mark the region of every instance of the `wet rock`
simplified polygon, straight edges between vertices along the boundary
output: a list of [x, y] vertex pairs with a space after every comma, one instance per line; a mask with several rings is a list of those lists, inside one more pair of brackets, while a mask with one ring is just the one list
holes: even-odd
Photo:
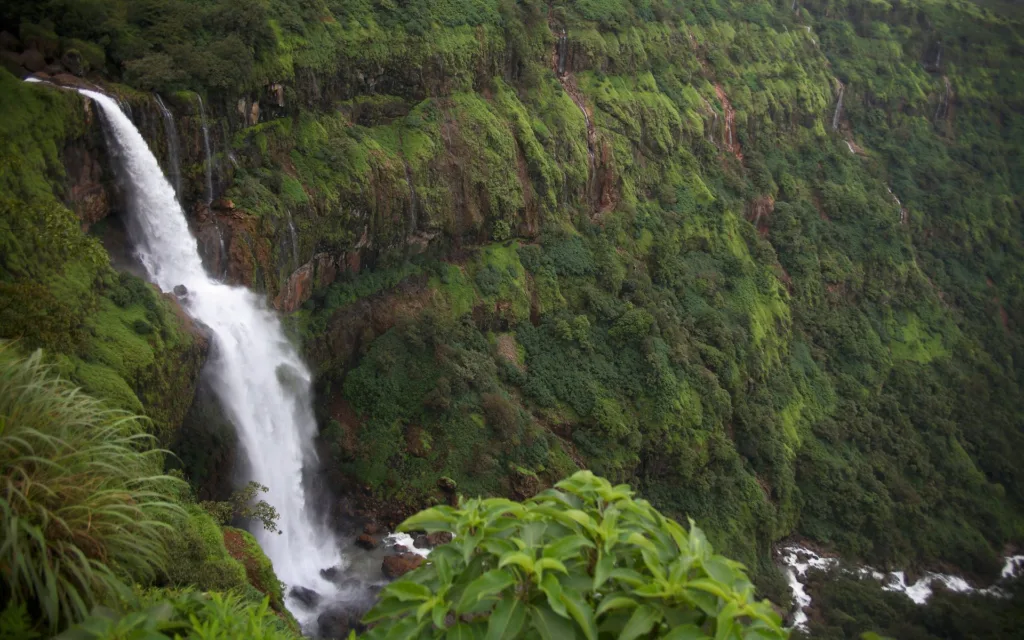
[[374, 538], [367, 534], [363, 534], [356, 538], [355, 545], [366, 550], [371, 550], [377, 547], [377, 543]]
[[370, 535], [377, 535], [382, 530], [379, 524], [373, 521], [364, 524], [363, 533]]
[[367, 628], [360, 620], [364, 612], [359, 608], [339, 606], [330, 609], [319, 615], [317, 619], [318, 631], [318, 637], [336, 639], [346, 638], [352, 630], [358, 633], [365, 632]]
[[453, 492], [457, 489], [457, 485], [455, 481], [450, 478], [446, 477], [441, 477], [437, 483], [438, 488], [446, 492]]
[[400, 544], [393, 544], [392, 550], [397, 553], [402, 554], [409, 553], [410, 549], [404, 545]]
[[322, 569], [320, 572], [321, 577], [326, 580], [332, 582], [336, 582], [341, 579], [342, 575], [340, 567], [329, 567], [331, 568]]
[[399, 555], [385, 557], [382, 566], [382, 572], [385, 577], [391, 580], [396, 579], [417, 568], [423, 564], [424, 559], [416, 554], [408, 553], [404, 553]]
[[181, 283], [173, 288], [173, 293], [180, 298], [185, 298], [188, 294], [188, 290], [186, 286]]
[[8, 31], [0, 31], [0, 50], [9, 51], [15, 51], [20, 48], [20, 43], [19, 39]]
[[415, 538], [414, 546], [421, 549], [432, 548], [451, 542], [453, 535], [449, 532], [435, 532], [430, 534], [420, 535]]
[[288, 594], [305, 607], [310, 609], [314, 608], [319, 604], [321, 597], [316, 591], [302, 586], [293, 586]]
[[31, 72], [38, 72], [44, 70], [46, 66], [46, 60], [44, 55], [39, 51], [35, 49], [28, 49], [21, 54], [20, 58], [21, 66]]

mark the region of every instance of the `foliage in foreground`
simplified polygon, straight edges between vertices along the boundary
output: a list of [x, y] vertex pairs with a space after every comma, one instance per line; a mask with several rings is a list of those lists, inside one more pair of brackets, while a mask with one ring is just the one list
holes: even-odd
[[634, 500], [627, 485], [615, 485], [584, 470], [522, 504], [503, 499], [464, 500], [458, 509], [442, 505], [422, 512], [402, 523], [401, 530], [454, 531], [455, 542], [433, 550], [426, 565], [385, 588], [378, 605], [363, 620], [377, 625], [365, 637], [486, 638], [583, 638], [616, 637], [627, 640], [640, 637], [690, 638], [786, 638], [769, 601], [756, 602], [742, 564], [714, 554], [702, 531], [692, 524], [689, 532], [642, 500]]
[[124, 613], [109, 609], [99, 609], [83, 623], [58, 636], [58, 640], [84, 640], [116, 638], [122, 640], [164, 638], [202, 638], [206, 640], [232, 640], [238, 638], [254, 640], [284, 640], [297, 637], [287, 626], [285, 622], [271, 611], [267, 599], [257, 606], [238, 595], [212, 592], [203, 594], [190, 590], [175, 592], [157, 590], [138, 599], [134, 606], [135, 610]]
[[172, 497], [180, 490], [180, 481], [160, 474], [163, 453], [155, 448], [137, 417], [107, 409], [66, 382], [50, 375], [39, 351], [27, 358], [19, 358], [10, 347], [0, 343], [0, 576], [0, 593], [14, 606], [23, 606], [49, 630], [81, 618], [97, 603], [125, 589], [125, 582], [152, 580], [166, 562], [165, 539], [183, 513]]

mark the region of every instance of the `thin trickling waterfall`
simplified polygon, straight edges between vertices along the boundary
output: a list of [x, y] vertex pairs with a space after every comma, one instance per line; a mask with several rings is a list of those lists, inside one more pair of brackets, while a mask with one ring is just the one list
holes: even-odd
[[292, 253], [293, 269], [297, 270], [299, 266], [299, 249], [297, 235], [292, 214], [289, 208], [285, 208], [289, 230], [291, 243]]
[[837, 102], [836, 107], [832, 121], [832, 127], [835, 131], [838, 127], [841, 115], [844, 95], [845, 91], [845, 86], [842, 82], [837, 80], [839, 87]]
[[[200, 112], [204, 146], [205, 159], [204, 163], [206, 183], [205, 202], [207, 209], [211, 207], [213, 199], [213, 159], [210, 146], [209, 135], [209, 129], [202, 97], [196, 93]], [[219, 262], [222, 266], [220, 278], [227, 277], [228, 260], [223, 231], [216, 215], [212, 215], [218, 238], [220, 258]]]
[[410, 199], [409, 214], [409, 234], [416, 232], [418, 222], [417, 198], [412, 179], [412, 174], [411, 169], [407, 161], [404, 161], [405, 176], [409, 192]]
[[[140, 133], [110, 97], [92, 91], [80, 90], [102, 109], [109, 148], [126, 186], [132, 236], [140, 259], [152, 281], [166, 292], [181, 284], [187, 288], [184, 304], [191, 315], [211, 329], [214, 346], [208, 366], [213, 374], [215, 390], [244, 447], [253, 479], [271, 488], [266, 499], [279, 511], [279, 535], [260, 530], [254, 532], [284, 583], [311, 588], [326, 596], [337, 593], [336, 588], [320, 576], [320, 570], [341, 565], [342, 559], [333, 537], [313, 521], [302, 482], [303, 470], [317, 465], [312, 443], [317, 430], [310, 398], [311, 374], [285, 336], [277, 316], [265, 306], [260, 297], [245, 288], [228, 286], [210, 277], [203, 269], [197, 245], [171, 187]], [[288, 604], [297, 614], [317, 615], [301, 608], [290, 595]]]
[[170, 166], [170, 170], [172, 182], [176, 194], [180, 200], [182, 185], [180, 167], [180, 153], [179, 140], [173, 115], [164, 102], [158, 94], [154, 94], [155, 99], [163, 117], [165, 133], [167, 139], [168, 153], [168, 159]]
[[213, 198], [213, 186], [212, 182], [213, 166], [213, 162], [209, 139], [209, 130], [203, 101], [201, 96], [197, 95], [200, 113], [204, 145], [205, 159], [206, 195], [205, 203], [208, 207], [212, 202]]
[[563, 30], [558, 40], [557, 57], [557, 73], [564, 76], [566, 68], [567, 48], [568, 44], [566, 32]]

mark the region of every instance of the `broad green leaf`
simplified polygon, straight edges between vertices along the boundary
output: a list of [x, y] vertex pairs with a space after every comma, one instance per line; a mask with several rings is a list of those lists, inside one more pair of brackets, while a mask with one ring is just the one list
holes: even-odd
[[479, 543], [484, 538], [484, 531], [479, 527], [474, 533], [468, 534], [455, 541], [461, 547], [464, 562], [468, 563]]
[[428, 509], [420, 512], [412, 516], [399, 525], [398, 530], [404, 532], [419, 530], [424, 530], [428, 532], [445, 531], [451, 531], [457, 519], [451, 507], [443, 506]]
[[643, 548], [641, 552], [645, 565], [656, 580], [663, 581], [667, 578], [659, 556], [653, 549]]
[[[614, 568], [614, 557], [610, 554], [603, 551], [598, 551], [598, 560], [595, 565], [594, 574], [593, 590], [598, 591], [613, 574]], [[637, 573], [637, 579], [642, 582], [642, 578]]]
[[731, 585], [735, 579], [736, 575], [729, 563], [722, 556], [714, 556], [705, 560], [702, 564], [705, 570], [711, 578], [725, 585]]
[[728, 599], [729, 597], [724, 586], [714, 581], [707, 579], [698, 579], [686, 582], [686, 587], [692, 589], [698, 589], [714, 595], [722, 599]]
[[564, 618], [569, 618], [569, 615], [562, 601], [562, 588], [558, 578], [551, 574], [547, 574], [543, 579], [540, 585], [540, 589], [545, 593], [549, 605], [556, 614]]
[[734, 620], [739, 608], [735, 602], [728, 602], [717, 617], [716, 624], [716, 629], [715, 640], [725, 640], [731, 636], [734, 626]]
[[487, 572], [468, 585], [463, 592], [456, 607], [456, 613], [463, 613], [483, 598], [493, 596], [497, 594], [516, 583], [516, 578], [511, 572], [500, 569], [496, 569]]
[[626, 541], [627, 543], [656, 553], [656, 547], [652, 542], [641, 534], [633, 531], [627, 538]]
[[453, 576], [453, 571], [451, 563], [447, 554], [437, 553], [432, 553], [430, 557], [430, 562], [435, 566], [442, 585], [447, 586], [451, 584]]
[[422, 601], [430, 599], [431, 595], [431, 591], [426, 586], [408, 581], [399, 580], [390, 584], [385, 589], [385, 594], [393, 596], [399, 600], [404, 602], [413, 601]]
[[590, 531], [594, 531], [596, 528], [596, 524], [592, 517], [585, 512], [577, 509], [569, 509], [563, 512], [565, 516], [581, 525]]
[[395, 617], [415, 609], [419, 606], [419, 602], [404, 602], [394, 598], [384, 598], [366, 614], [363, 619], [366, 623], [382, 620], [388, 618]]
[[436, 604], [431, 611], [431, 621], [436, 629], [444, 629], [446, 620], [450, 611], [447, 604], [440, 606]]
[[436, 602], [434, 599], [432, 599], [422, 603], [418, 608], [416, 612], [416, 617], [417, 621], [422, 621], [425, 616], [429, 613], [435, 608]]
[[602, 599], [596, 611], [596, 616], [599, 617], [609, 611], [630, 608], [634, 608], [638, 606], [637, 600], [625, 595], [612, 596], [610, 593]]
[[526, 621], [526, 606], [519, 598], [507, 597], [498, 604], [488, 621], [486, 640], [510, 640], [518, 635]]
[[408, 638], [416, 637], [427, 623], [427, 621], [418, 622], [414, 617], [406, 617], [388, 627], [385, 640], [404, 640]]
[[593, 611], [589, 604], [576, 592], [562, 590], [561, 600], [570, 615], [577, 623], [583, 632], [587, 640], [596, 640], [597, 636], [597, 631]]
[[615, 568], [608, 572], [608, 578], [617, 580], [634, 587], [639, 587], [647, 582], [640, 573], [634, 570], [626, 568]]
[[472, 627], [468, 624], [461, 622], [448, 629], [448, 630], [445, 636], [446, 640], [474, 640], [474, 633]]
[[641, 605], [635, 609], [629, 621], [619, 637], [619, 640], [633, 640], [647, 633], [662, 619], [662, 613], [655, 608], [647, 605]]
[[549, 609], [543, 607], [529, 606], [529, 615], [532, 630], [543, 640], [570, 640], [578, 636], [572, 623], [569, 619], [561, 617]]
[[563, 537], [548, 544], [544, 549], [543, 556], [563, 560], [578, 554], [579, 550], [584, 547], [594, 548], [594, 544], [583, 536], [576, 534]]
[[529, 574], [534, 573], [534, 561], [531, 556], [524, 552], [517, 551], [505, 554], [499, 561], [499, 569], [510, 564], [514, 564], [520, 567]]
[[538, 570], [545, 570], [550, 569], [558, 571], [565, 574], [569, 574], [568, 570], [561, 561], [551, 558], [543, 558], [535, 562], [535, 568]]
[[710, 637], [705, 634], [698, 626], [690, 624], [676, 627], [674, 628], [661, 638], [661, 640], [709, 640]]

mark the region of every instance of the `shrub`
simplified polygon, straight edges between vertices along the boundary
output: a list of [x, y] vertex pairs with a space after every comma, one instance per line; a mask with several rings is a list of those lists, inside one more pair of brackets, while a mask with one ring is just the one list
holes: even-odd
[[742, 564], [714, 554], [702, 531], [692, 524], [689, 532], [642, 500], [633, 500], [631, 490], [582, 471], [522, 504], [503, 499], [461, 499], [459, 507], [437, 506], [405, 520], [399, 530], [452, 531], [456, 536], [453, 543], [432, 550], [427, 564], [388, 586], [363, 622], [378, 624], [364, 637], [464, 637], [539, 638], [657, 637], [676, 638], [785, 638], [779, 618], [767, 601], [756, 602]]
[[125, 580], [151, 579], [163, 566], [167, 557], [164, 539], [182, 513], [172, 498], [183, 482], [158, 474], [164, 453], [151, 447], [153, 441], [138, 420], [126, 413], [110, 410], [53, 375], [43, 365], [40, 351], [27, 358], [19, 358], [10, 346], [0, 345], [0, 575], [4, 591], [16, 605], [25, 604], [50, 630], [82, 618], [97, 601], [123, 589]]
[[207, 640], [233, 640], [237, 638], [252, 640], [285, 640], [300, 637], [288, 627], [286, 622], [274, 614], [269, 608], [267, 599], [257, 606], [236, 594], [209, 593], [201, 594], [191, 590], [175, 591], [156, 590], [135, 599], [122, 611], [104, 608], [98, 609], [83, 623], [58, 636], [58, 640], [82, 640], [120, 638], [203, 638]]

